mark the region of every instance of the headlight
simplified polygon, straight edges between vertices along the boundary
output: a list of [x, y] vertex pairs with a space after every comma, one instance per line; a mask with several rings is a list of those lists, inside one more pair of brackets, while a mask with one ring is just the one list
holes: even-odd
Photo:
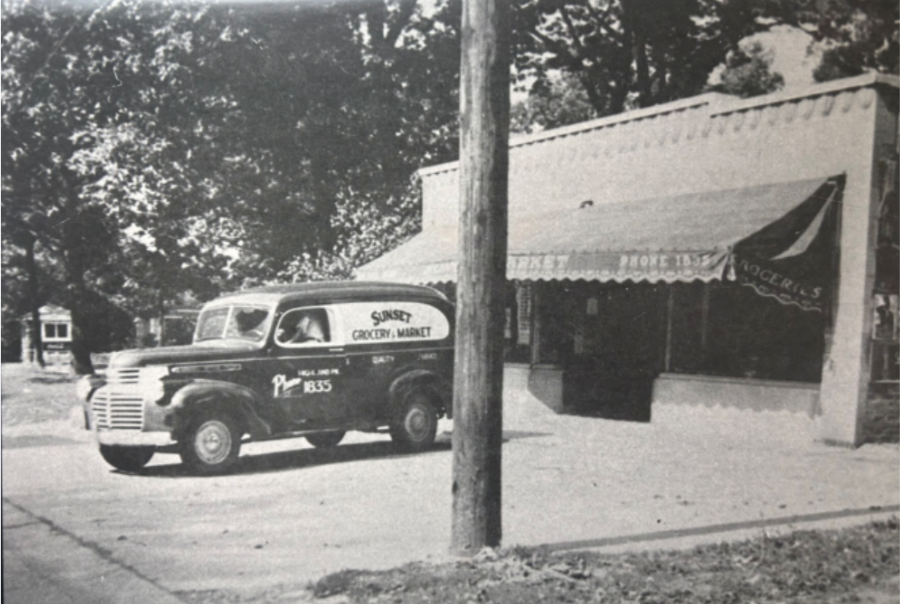
[[169, 371], [168, 367], [163, 366], [143, 367], [140, 372], [139, 386], [142, 396], [145, 401], [154, 403], [162, 400], [165, 395], [165, 386], [162, 378], [168, 375]]

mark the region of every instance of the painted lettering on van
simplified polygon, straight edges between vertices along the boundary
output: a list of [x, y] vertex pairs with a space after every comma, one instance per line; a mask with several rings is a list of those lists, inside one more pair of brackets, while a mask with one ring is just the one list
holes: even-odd
[[405, 323], [409, 323], [413, 315], [409, 312], [397, 309], [384, 309], [386, 310], [374, 311], [370, 314], [373, 321], [373, 326], [376, 327], [382, 323], [389, 321], [399, 321]]
[[415, 327], [397, 328], [397, 338], [426, 338], [430, 337], [431, 327], [427, 326], [425, 327]]
[[398, 301], [386, 301], [384, 302], [352, 302], [336, 305], [336, 310], [341, 315], [344, 337], [348, 344], [371, 345], [392, 344], [402, 342], [442, 340], [450, 335], [450, 326], [448, 318], [440, 309], [423, 303]]
[[303, 382], [303, 378], [299, 377], [291, 379], [288, 379], [286, 375], [280, 374], [274, 377], [272, 381], [274, 388], [273, 396], [277, 397], [292, 389], [300, 386]]
[[354, 341], [378, 341], [392, 338], [391, 337], [391, 329], [360, 329], [352, 331], [351, 336]]

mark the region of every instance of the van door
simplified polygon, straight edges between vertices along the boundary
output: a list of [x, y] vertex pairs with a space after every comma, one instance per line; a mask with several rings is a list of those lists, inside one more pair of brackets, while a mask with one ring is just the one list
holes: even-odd
[[332, 308], [323, 306], [292, 308], [281, 316], [275, 330], [270, 394], [297, 429], [310, 428], [338, 424], [347, 417], [347, 394], [344, 387], [346, 359], [343, 344], [335, 327], [335, 316]]
[[346, 386], [348, 394], [349, 412], [360, 418], [383, 421], [390, 419], [391, 410], [389, 406], [388, 390], [393, 380], [408, 373], [425, 371], [439, 374], [437, 365], [438, 351], [447, 347], [445, 343], [451, 334], [450, 324], [446, 316], [436, 307], [420, 302], [397, 300], [387, 300], [382, 302], [355, 302], [336, 305], [339, 312], [346, 350], [348, 367]]

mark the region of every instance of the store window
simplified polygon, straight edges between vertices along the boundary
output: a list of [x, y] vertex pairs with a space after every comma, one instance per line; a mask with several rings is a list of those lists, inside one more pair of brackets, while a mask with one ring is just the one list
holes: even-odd
[[821, 381], [822, 358], [824, 350], [824, 315], [820, 312], [802, 310], [793, 305], [786, 305], [758, 295], [751, 288], [731, 283], [713, 284], [710, 289], [708, 325], [705, 354], [701, 368], [702, 373], [732, 377], [817, 383]]
[[505, 351], [504, 358], [505, 362], [522, 363], [529, 363], [531, 358], [532, 331], [534, 319], [533, 314], [534, 299], [533, 294], [533, 286], [527, 283], [513, 282], [507, 291], [506, 320], [504, 333], [505, 339]]
[[871, 338], [872, 382], [891, 382], [900, 381], [900, 327], [898, 321], [898, 296], [900, 292], [900, 224], [900, 199], [898, 199], [898, 170], [896, 161], [882, 162], [883, 192], [882, 201], [879, 210], [876, 251], [875, 291], [873, 303], [874, 312]]
[[900, 333], [897, 319], [898, 315], [898, 296], [894, 294], [875, 294], [872, 342], [872, 380], [878, 382], [900, 380]]
[[43, 336], [44, 340], [69, 340], [69, 327], [68, 323], [44, 323], [43, 328]]

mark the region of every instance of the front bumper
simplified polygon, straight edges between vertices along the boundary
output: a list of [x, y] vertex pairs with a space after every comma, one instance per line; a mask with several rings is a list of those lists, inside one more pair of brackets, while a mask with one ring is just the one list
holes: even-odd
[[95, 429], [94, 432], [98, 443], [102, 445], [119, 446], [144, 446], [163, 447], [175, 445], [176, 443], [171, 437], [170, 433], [158, 431], [150, 432], [141, 432], [121, 430], [117, 430]]

